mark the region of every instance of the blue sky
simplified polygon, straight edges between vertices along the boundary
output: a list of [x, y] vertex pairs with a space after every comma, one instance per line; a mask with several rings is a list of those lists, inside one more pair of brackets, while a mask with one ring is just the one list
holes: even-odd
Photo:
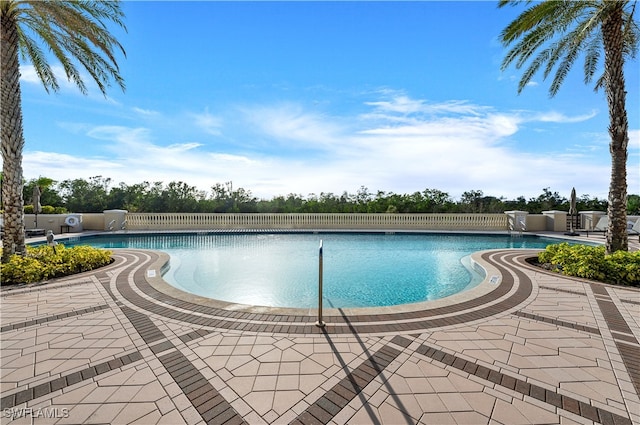
[[[548, 95], [549, 82], [538, 75], [522, 94], [517, 95], [518, 70], [499, 71], [505, 50], [498, 41], [499, 32], [523, 9], [509, 7], [498, 9], [497, 2], [210, 2], [123, 2], [128, 33], [114, 29], [128, 56], [118, 58], [127, 87], [124, 93], [114, 86], [105, 97], [93, 86], [86, 97], [63, 79], [60, 93], [47, 94], [28, 65], [21, 67], [25, 141], [23, 169], [26, 180], [43, 176], [59, 180], [101, 176], [111, 178], [113, 184], [182, 181], [209, 192], [212, 185], [229, 181], [263, 199], [286, 194], [355, 193], [362, 185], [374, 192], [410, 193], [434, 187], [456, 198], [469, 189], [508, 199], [538, 196], [546, 186], [566, 197], [574, 185], [579, 195], [607, 197], [610, 172], [606, 94], [583, 83], [582, 63], [577, 63], [556, 98]], [[640, 193], [640, 79], [637, 60], [625, 65], [630, 133], [628, 193]]]

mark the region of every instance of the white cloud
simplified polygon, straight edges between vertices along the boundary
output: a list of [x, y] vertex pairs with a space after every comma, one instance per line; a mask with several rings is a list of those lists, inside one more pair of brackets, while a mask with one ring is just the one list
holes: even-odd
[[[110, 104], [108, 105], [120, 106], [120, 103], [111, 97], [103, 95], [92, 77], [84, 70], [78, 69], [79, 76], [87, 89], [87, 97], [95, 102]], [[71, 94], [77, 96], [83, 96], [77, 85], [67, 78], [64, 68], [60, 65], [52, 65], [51, 69], [55, 77], [59, 88], [59, 92], [67, 95]], [[42, 87], [44, 89], [43, 85], [35, 70], [34, 65], [21, 65], [20, 70], [21, 76], [20, 78], [21, 82]]]
[[629, 133], [629, 141], [628, 148], [631, 153], [638, 154], [640, 150], [640, 129], [636, 129], [634, 130], [630, 130]]
[[124, 165], [117, 160], [105, 158], [85, 158], [80, 154], [76, 155], [37, 151], [25, 152], [23, 158], [23, 167], [26, 179], [36, 178], [41, 176], [45, 176], [60, 182], [69, 179], [87, 179], [94, 176], [101, 175], [106, 178], [110, 177], [117, 181], [117, 176], [125, 175]]
[[306, 111], [302, 106], [291, 103], [283, 103], [276, 105], [252, 107], [245, 107], [241, 109], [245, 119], [260, 138], [268, 138], [274, 143], [292, 149], [326, 149], [330, 147], [338, 147], [347, 145], [341, 139], [346, 130], [343, 125], [337, 122], [338, 120], [313, 112]]
[[406, 114], [409, 113], [421, 112], [424, 108], [424, 101], [420, 100], [413, 100], [404, 95], [400, 95], [388, 101], [365, 102], [365, 104], [375, 107], [383, 111], [402, 113]]
[[[217, 182], [233, 181], [235, 187], [242, 187], [264, 198], [291, 193], [354, 192], [363, 185], [370, 189], [406, 193], [432, 188], [443, 190], [458, 198], [466, 190], [481, 189], [486, 195], [513, 197], [539, 195], [545, 186], [566, 194], [575, 186], [593, 196], [606, 197], [609, 173], [608, 165], [597, 161], [586, 152], [548, 155], [526, 154], [515, 149], [522, 122], [555, 123], [571, 123], [590, 118], [592, 114], [569, 116], [556, 112], [502, 111], [462, 101], [431, 103], [391, 93], [391, 98], [365, 103], [373, 110], [370, 114], [333, 116], [291, 102], [271, 105], [248, 106], [229, 112], [243, 132], [225, 136], [236, 149], [202, 142], [198, 139], [220, 131], [222, 119], [208, 112], [194, 115], [200, 123], [201, 135], [190, 133], [189, 140], [167, 140], [168, 136], [147, 127], [100, 126], [66, 123], [60, 127], [86, 136], [86, 143], [101, 143], [105, 153], [101, 158], [87, 158], [79, 147], [77, 155], [48, 154], [43, 152], [25, 152], [25, 177], [32, 178], [41, 175], [62, 179], [99, 175], [130, 184], [146, 181], [182, 181], [206, 191]], [[630, 153], [637, 156], [640, 131], [632, 130], [630, 140]], [[639, 178], [631, 176], [629, 181], [631, 194]], [[405, 120], [395, 120], [401, 114]]]
[[581, 115], [573, 116], [568, 116], [564, 114], [555, 111], [537, 114], [530, 119], [537, 121], [543, 122], [564, 123], [574, 123], [586, 121], [597, 116], [598, 112], [594, 110], [590, 113]]
[[[77, 85], [68, 79], [63, 67], [60, 65], [52, 65], [51, 70], [56, 79], [57, 82], [62, 90], [67, 89], [72, 89], [77, 90]], [[21, 65], [20, 69], [21, 77], [21, 81], [32, 84], [42, 85], [42, 83], [35, 70], [34, 65]], [[94, 80], [85, 72], [79, 70], [80, 78], [86, 83]]]
[[132, 110], [136, 113], [140, 115], [148, 117], [159, 116], [160, 112], [148, 109], [145, 109], [137, 107], [133, 107]]
[[167, 152], [177, 153], [190, 151], [199, 147], [203, 145], [199, 143], [183, 143], [181, 144], [176, 144], [170, 145], [165, 148]]
[[[136, 147], [142, 144], [148, 143], [151, 133], [150, 129], [139, 127], [141, 128], [130, 128], [119, 126], [98, 126], [87, 130], [87, 136], [97, 139], [110, 142], [116, 142], [122, 146], [127, 145], [127, 147]], [[107, 144], [107, 148], [111, 148], [111, 146]], [[126, 154], [130, 154], [130, 152], [126, 152]]]
[[33, 84], [41, 84], [41, 81], [36, 72], [34, 67], [31, 65], [24, 65], [20, 67], [20, 80], [23, 82]]
[[395, 94], [390, 100], [371, 102], [365, 102], [366, 105], [375, 106], [375, 111], [373, 116], [379, 116], [386, 113], [413, 114], [427, 114], [431, 115], [442, 114], [454, 114], [479, 115], [487, 112], [489, 108], [472, 104], [464, 100], [454, 100], [436, 103], [429, 103], [424, 100], [414, 100], [403, 94]]
[[[77, 91], [76, 85], [67, 78], [64, 68], [60, 65], [52, 65], [51, 69], [61, 90], [69, 90], [73, 89]], [[37, 74], [33, 65], [21, 65], [20, 69], [21, 81], [27, 83], [42, 86], [42, 82]], [[88, 81], [85, 74], [81, 72], [81, 76], [84, 81]]]
[[222, 119], [219, 117], [212, 114], [207, 110], [201, 113], [193, 114], [192, 116], [196, 125], [208, 134], [212, 135], [217, 136], [221, 135]]

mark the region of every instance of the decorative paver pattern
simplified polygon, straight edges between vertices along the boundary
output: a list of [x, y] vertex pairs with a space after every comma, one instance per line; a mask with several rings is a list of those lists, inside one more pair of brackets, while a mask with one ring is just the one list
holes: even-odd
[[75, 310], [70, 312], [62, 313], [51, 316], [43, 317], [38, 319], [34, 319], [29, 321], [16, 323], [4, 326], [0, 328], [0, 332], [3, 332], [11, 330], [18, 329], [31, 326], [38, 325], [56, 320], [60, 320], [69, 317], [76, 316], [101, 310], [105, 309], [110, 307], [105, 304], [98, 306], [85, 308], [80, 310]]
[[591, 284], [591, 288], [596, 296], [596, 300], [600, 309], [609, 328], [612, 332], [612, 335], [637, 393], [640, 394], [640, 363], [638, 353], [640, 350], [640, 346], [630, 327], [612, 300], [607, 290], [603, 285]]
[[325, 314], [326, 328], [316, 327], [314, 314], [225, 309], [173, 297], [151, 285], [146, 276], [150, 267], [156, 267], [161, 254], [147, 251], [116, 250], [114, 263], [102, 269], [42, 285], [0, 293], [2, 423], [221, 424], [316, 424], [422, 424], [443, 423], [504, 424], [527, 423], [640, 424], [639, 372], [640, 362], [640, 291], [547, 274], [525, 263], [531, 251], [488, 251], [479, 259], [497, 270], [501, 279], [482, 296], [414, 311], [384, 311], [350, 316], [340, 309]]
[[162, 355], [159, 359], [186, 395], [206, 423], [211, 424], [243, 424], [245, 422], [231, 406], [211, 385], [187, 358], [180, 351], [175, 351]]
[[383, 347], [336, 384], [333, 388], [326, 393], [317, 400], [295, 419], [291, 424], [312, 424], [319, 423], [326, 424], [335, 416], [353, 399], [399, 355], [400, 351], [388, 345]]
[[7, 409], [46, 395], [73, 385], [77, 383], [111, 371], [141, 359], [142, 358], [139, 352], [135, 352], [112, 360], [63, 376], [52, 381], [43, 383], [19, 392], [2, 397], [0, 405], [0, 409]]

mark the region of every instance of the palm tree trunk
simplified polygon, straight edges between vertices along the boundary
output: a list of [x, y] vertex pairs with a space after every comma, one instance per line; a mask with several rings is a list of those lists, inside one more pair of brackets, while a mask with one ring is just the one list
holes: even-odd
[[606, 248], [608, 254], [620, 250], [628, 250], [627, 219], [626, 211], [627, 197], [627, 174], [626, 170], [628, 139], [628, 128], [627, 113], [625, 107], [626, 98], [625, 83], [623, 71], [624, 62], [623, 55], [623, 2], [613, 1], [606, 5], [612, 9], [602, 26], [605, 56], [605, 86], [609, 110], [610, 124], [609, 128], [610, 142], [610, 150], [612, 162], [608, 204], [608, 211], [609, 225], [606, 236]]
[[4, 226], [2, 262], [7, 262], [12, 254], [25, 252], [25, 242], [23, 204], [22, 152], [24, 143], [22, 121], [19, 62], [18, 57], [18, 37], [17, 24], [14, 11], [9, 10], [8, 2], [2, 2], [1, 21], [0, 96], [1, 120], [1, 146], [3, 162], [2, 197], [4, 212]]

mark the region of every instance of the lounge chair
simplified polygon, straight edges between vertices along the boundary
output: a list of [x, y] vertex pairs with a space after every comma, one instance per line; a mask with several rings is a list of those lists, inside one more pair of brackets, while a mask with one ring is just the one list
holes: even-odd
[[609, 224], [608, 215], [603, 215], [605, 216], [601, 216], [594, 227], [590, 229], [586, 229], [587, 237], [589, 236], [589, 232], [597, 233], [600, 232], [606, 232], [607, 229]]
[[[595, 227], [590, 232], [606, 232], [609, 223], [608, 216], [602, 216], [599, 220]], [[628, 221], [627, 231], [629, 235], [640, 235], [640, 218], [633, 223], [632, 221]], [[588, 230], [587, 235], [588, 237]]]
[[640, 218], [638, 218], [633, 225], [629, 228], [628, 229], [628, 235], [639, 235], [639, 242], [640, 240]]

